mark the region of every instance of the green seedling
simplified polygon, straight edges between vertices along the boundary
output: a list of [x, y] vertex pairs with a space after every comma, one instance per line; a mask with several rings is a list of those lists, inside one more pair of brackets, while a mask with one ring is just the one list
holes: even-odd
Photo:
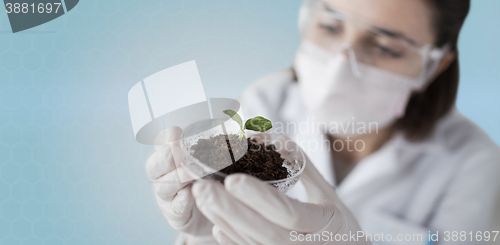
[[241, 141], [245, 129], [246, 129], [259, 132], [265, 132], [272, 128], [272, 124], [271, 121], [263, 117], [259, 116], [252, 118], [248, 119], [244, 124], [242, 118], [235, 111], [231, 110], [224, 110], [223, 112], [228, 115], [235, 121], [240, 125], [240, 129], [239, 140]]

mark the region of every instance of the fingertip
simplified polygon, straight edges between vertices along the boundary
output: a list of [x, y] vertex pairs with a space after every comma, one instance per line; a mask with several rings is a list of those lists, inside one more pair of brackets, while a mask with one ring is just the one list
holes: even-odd
[[165, 145], [171, 142], [178, 141], [181, 137], [182, 133], [182, 129], [176, 126], [172, 126], [159, 132], [157, 136], [156, 137], [154, 144], [156, 150], [160, 149]]
[[217, 183], [213, 181], [209, 180], [197, 180], [193, 185], [191, 189], [192, 192], [194, 197], [198, 199], [204, 199], [205, 196], [210, 193], [214, 191], [215, 186]]
[[170, 142], [174, 141], [179, 140], [182, 133], [183, 132], [181, 128], [176, 126], [172, 126], [164, 130], [166, 134], [166, 142]]
[[219, 244], [223, 244], [224, 243], [221, 232], [220, 228], [218, 226], [214, 225], [212, 229], [212, 234], [215, 239]]
[[270, 188], [272, 189], [275, 188], [267, 184], [261, 180], [253, 176], [246, 174], [233, 174], [226, 177], [225, 183], [225, 187], [226, 191], [230, 193], [230, 194], [238, 199], [242, 200], [246, 200], [260, 193], [265, 189]]
[[178, 191], [172, 203], [172, 210], [176, 213], [180, 215], [182, 215], [191, 210], [194, 203], [194, 199], [191, 195], [190, 190], [190, 186], [186, 186]]
[[214, 225], [212, 229], [212, 235], [217, 239], [218, 234], [219, 236], [220, 228], [216, 225]]
[[224, 183], [225, 188], [229, 191], [233, 191], [239, 188], [245, 180], [247, 176], [244, 174], [232, 174], [225, 178]]
[[200, 181], [196, 181], [192, 186], [192, 193], [195, 198], [196, 198], [202, 194], [200, 193], [203, 193], [206, 186], [204, 183], [205, 181], [198, 180]]

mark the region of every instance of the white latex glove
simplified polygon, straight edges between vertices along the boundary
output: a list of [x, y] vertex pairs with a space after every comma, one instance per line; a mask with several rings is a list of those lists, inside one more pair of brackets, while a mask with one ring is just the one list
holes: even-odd
[[[309, 199], [309, 203], [304, 203], [286, 196], [273, 187], [249, 175], [235, 174], [228, 176], [225, 180], [225, 185], [212, 181], [200, 181], [194, 184], [192, 191], [199, 209], [215, 226], [213, 230], [214, 236], [221, 244], [294, 244], [298, 243], [317, 244], [370, 244], [364, 237], [352, 242], [352, 234], [356, 235], [361, 229], [354, 217], [337, 196], [334, 188], [327, 183], [307, 157], [306, 168], [300, 177], [306, 189]], [[297, 150], [295, 143], [282, 136], [279, 140], [283, 146], [294, 145], [289, 149]], [[306, 241], [307, 234], [316, 235], [317, 241]], [[338, 242], [334, 239], [336, 234], [345, 240]], [[324, 240], [324, 234], [328, 234], [328, 240]], [[303, 234], [303, 242], [298, 241]]]
[[155, 194], [157, 202], [164, 217], [173, 228], [187, 235], [186, 240], [187, 244], [217, 244], [212, 235], [212, 229], [213, 225], [198, 209], [195, 204], [195, 201], [191, 192], [192, 182], [187, 182], [181, 183], [179, 179], [179, 175], [178, 171], [182, 171], [180, 164], [176, 165], [176, 158], [178, 163], [180, 159], [180, 154], [179, 140], [182, 133], [181, 129], [177, 127], [171, 127], [161, 132], [157, 137], [155, 146], [156, 152], [147, 160], [147, 171], [151, 179], [154, 179]]

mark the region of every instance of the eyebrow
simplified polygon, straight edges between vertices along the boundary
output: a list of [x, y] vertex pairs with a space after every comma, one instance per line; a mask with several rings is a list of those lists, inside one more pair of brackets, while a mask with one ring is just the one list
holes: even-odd
[[323, 2], [322, 3], [322, 4], [326, 11], [327, 10], [329, 12], [334, 13], [341, 14], [341, 13], [330, 6]]
[[[410, 43], [411, 44], [416, 45], [419, 43], [412, 38], [408, 36], [403, 33], [393, 30], [385, 28], [372, 25], [373, 29], [377, 30], [376, 31], [381, 33], [390, 37], [402, 39]], [[336, 14], [343, 14], [330, 6], [323, 2], [322, 4], [326, 11]]]
[[412, 44], [416, 45], [417, 43], [415, 40], [400, 32], [388, 29], [375, 26], [374, 25], [374, 29], [375, 29], [379, 32], [391, 37], [403, 39]]

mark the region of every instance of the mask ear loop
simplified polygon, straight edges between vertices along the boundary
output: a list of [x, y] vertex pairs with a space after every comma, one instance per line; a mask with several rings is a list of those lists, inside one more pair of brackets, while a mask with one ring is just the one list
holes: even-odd
[[433, 75], [436, 71], [439, 66], [440, 63], [444, 57], [451, 49], [451, 45], [448, 43], [441, 48], [439, 49], [432, 49], [427, 57], [426, 62], [431, 62], [427, 69], [427, 71], [422, 74], [420, 82], [415, 86], [415, 89], [419, 89], [423, 87], [426, 83], [430, 82], [429, 80]]

